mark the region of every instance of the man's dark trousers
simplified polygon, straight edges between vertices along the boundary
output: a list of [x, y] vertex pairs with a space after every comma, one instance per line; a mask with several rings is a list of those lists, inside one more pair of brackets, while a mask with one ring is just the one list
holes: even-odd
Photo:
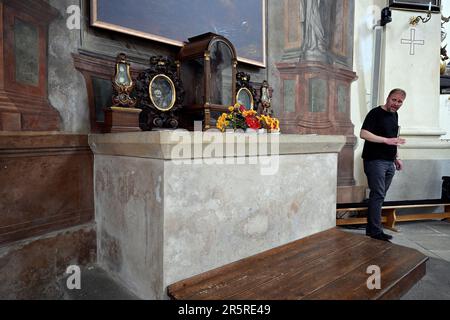
[[381, 220], [381, 209], [386, 195], [395, 173], [395, 166], [393, 161], [383, 160], [364, 160], [364, 171], [367, 177], [368, 183], [370, 190], [368, 208], [368, 221], [366, 229], [366, 235], [373, 236], [383, 233], [383, 230]]

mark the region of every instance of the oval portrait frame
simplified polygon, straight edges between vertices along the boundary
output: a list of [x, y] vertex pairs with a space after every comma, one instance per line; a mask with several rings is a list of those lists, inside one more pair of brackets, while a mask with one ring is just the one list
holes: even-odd
[[[239, 89], [236, 95], [236, 101], [239, 101], [239, 96], [241, 93], [242, 92], [246, 92], [248, 95], [250, 99], [250, 105], [251, 105], [249, 110], [254, 110], [254, 100], [253, 95], [249, 89], [245, 87], [243, 87]], [[248, 107], [246, 106], [245, 106], [246, 108]]]
[[[148, 90], [149, 90], [149, 93], [150, 99], [154, 107], [161, 111], [165, 112], [170, 110], [175, 105], [176, 99], [176, 91], [175, 86], [171, 78], [163, 74], [158, 74], [154, 76], [150, 82]], [[172, 92], [171, 97], [171, 101], [169, 107], [165, 108], [163, 108], [157, 105], [153, 96], [152, 87], [153, 83], [160, 78], [162, 78], [169, 83]]]

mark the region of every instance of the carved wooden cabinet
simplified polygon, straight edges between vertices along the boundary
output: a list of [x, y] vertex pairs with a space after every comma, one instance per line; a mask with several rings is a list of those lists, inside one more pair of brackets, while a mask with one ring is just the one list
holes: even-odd
[[192, 128], [194, 121], [202, 121], [204, 130], [215, 126], [215, 121], [222, 112], [225, 112], [230, 105], [234, 105], [236, 101], [236, 74], [237, 60], [236, 51], [231, 42], [222, 36], [212, 33], [207, 33], [189, 39], [189, 41], [179, 52], [180, 76], [183, 82], [186, 93], [185, 100], [185, 110], [183, 118], [187, 121], [183, 127]]

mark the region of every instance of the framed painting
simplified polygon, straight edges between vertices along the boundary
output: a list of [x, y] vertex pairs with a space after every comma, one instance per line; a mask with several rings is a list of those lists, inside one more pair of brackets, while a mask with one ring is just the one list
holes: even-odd
[[91, 0], [91, 25], [97, 27], [124, 33], [181, 47], [187, 39], [208, 32], [212, 32], [226, 37], [235, 46], [238, 56], [238, 61], [266, 68], [266, 0], [168, 0], [163, 1], [157, 0], [127, 0], [125, 4], [124, 0]]
[[389, 0], [389, 6], [393, 8], [405, 9], [406, 10], [416, 10], [425, 11], [440, 12], [440, 8], [441, 0]]

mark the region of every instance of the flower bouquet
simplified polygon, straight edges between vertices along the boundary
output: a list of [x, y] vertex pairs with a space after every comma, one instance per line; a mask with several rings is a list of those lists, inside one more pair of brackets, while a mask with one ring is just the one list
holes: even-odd
[[279, 132], [279, 120], [266, 115], [258, 115], [255, 110], [248, 110], [243, 106], [238, 103], [233, 106], [228, 107], [230, 113], [223, 113], [217, 121], [216, 127], [223, 132], [229, 129], [234, 129], [232, 130], [240, 129], [244, 130], [251, 129], [256, 131], [260, 129], [265, 129], [269, 132]]
[[273, 133], [277, 133], [280, 131], [279, 120], [268, 115], [261, 115], [259, 117], [262, 128], [265, 128], [268, 132]]

